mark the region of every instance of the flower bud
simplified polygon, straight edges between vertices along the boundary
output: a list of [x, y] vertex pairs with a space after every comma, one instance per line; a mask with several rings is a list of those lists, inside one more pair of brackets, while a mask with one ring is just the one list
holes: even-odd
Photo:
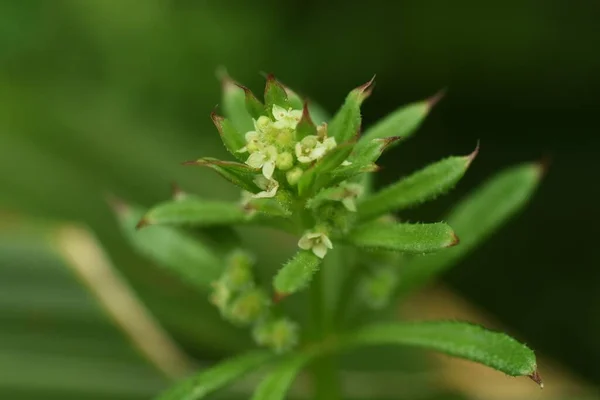
[[260, 131], [262, 132], [266, 132], [271, 128], [272, 124], [272, 123], [271, 119], [266, 116], [261, 116], [256, 120], [255, 124], [255, 128]]
[[318, 142], [318, 138], [315, 136], [310, 135], [312, 136], [306, 136], [306, 137], [302, 139], [300, 143], [303, 148], [308, 149], [312, 149], [317, 146]]
[[293, 165], [294, 161], [294, 159], [291, 153], [287, 152], [283, 152], [283, 153], [278, 154], [276, 161], [276, 166], [281, 170], [286, 170], [290, 169]]
[[293, 186], [296, 185], [302, 176], [304, 171], [297, 167], [286, 173], [286, 177], [289, 184]]
[[210, 296], [209, 301], [219, 309], [223, 313], [227, 307], [232, 296], [231, 290], [228, 287], [223, 280], [220, 280], [212, 283], [213, 290]]
[[286, 318], [279, 318], [281, 319], [260, 322], [256, 325], [253, 331], [253, 335], [256, 342], [260, 345], [270, 347], [278, 353], [283, 353], [292, 349], [298, 342], [298, 335], [299, 327], [296, 323]]
[[381, 269], [374, 274], [363, 278], [359, 284], [359, 295], [368, 306], [373, 309], [382, 309], [388, 305], [397, 283], [397, 277], [393, 269]]
[[237, 296], [227, 308], [226, 311], [226, 315], [232, 322], [244, 325], [250, 324], [258, 319], [269, 309], [270, 301], [268, 297], [262, 289], [254, 287], [246, 290]]
[[237, 291], [252, 285], [253, 281], [252, 267], [253, 261], [250, 255], [242, 251], [235, 251], [229, 258], [227, 262], [227, 267], [223, 275], [222, 280], [230, 290]]

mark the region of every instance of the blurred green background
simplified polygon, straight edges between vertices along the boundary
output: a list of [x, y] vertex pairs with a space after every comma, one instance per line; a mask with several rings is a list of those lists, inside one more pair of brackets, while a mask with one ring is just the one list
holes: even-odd
[[[169, 184], [174, 180], [187, 190], [211, 197], [236, 197], [238, 192], [209, 172], [179, 165], [183, 161], [206, 155], [226, 157], [208, 114], [220, 100], [220, 86], [214, 72], [223, 65], [235, 79], [260, 92], [264, 81], [260, 72], [269, 72], [334, 112], [348, 91], [377, 73], [377, 87], [363, 108], [366, 126], [402, 104], [428, 97], [445, 86], [448, 92], [416, 137], [385, 156], [377, 182], [380, 186], [448, 154], [468, 154], [480, 139], [482, 150], [471, 170], [453, 193], [408, 214], [409, 219], [431, 221], [441, 217], [452, 203], [486, 177], [505, 166], [534, 159], [551, 159], [546, 179], [527, 210], [465, 262], [444, 277], [456, 290], [495, 316], [537, 350], [552, 357], [596, 385], [600, 384], [600, 270], [595, 246], [598, 239], [597, 150], [600, 144], [597, 116], [600, 81], [600, 2], [592, 1], [523, 0], [519, 1], [339, 1], [319, 2], [151, 0], [5, 0], [0, 3], [0, 219], [16, 214], [43, 220], [81, 222], [90, 228], [128, 279], [180, 342], [193, 351], [198, 340], [180, 321], [171, 312], [189, 295], [175, 290], [156, 293], [162, 278], [133, 253], [119, 232], [104, 197], [108, 192], [147, 207], [169, 196]], [[0, 331], [10, 333], [8, 312], [21, 303], [8, 295], [10, 286], [25, 299], [45, 288], [45, 278], [32, 290], [30, 275], [3, 274]], [[16, 247], [29, 256], [36, 253], [8, 229], [4, 235], [0, 270], [14, 266]], [[13, 364], [0, 352], [0, 369]], [[184, 315], [192, 316], [196, 311], [189, 302]]]

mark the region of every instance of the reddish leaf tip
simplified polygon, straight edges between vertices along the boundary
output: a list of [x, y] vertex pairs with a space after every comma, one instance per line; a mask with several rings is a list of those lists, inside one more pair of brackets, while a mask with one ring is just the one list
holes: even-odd
[[544, 385], [543, 381], [538, 371], [536, 369], [532, 374], [528, 375], [529, 378], [539, 385], [542, 390], [544, 386]]
[[186, 161], [181, 164], [185, 166], [194, 165], [202, 165], [201, 161], [197, 160], [192, 160], [190, 161]]
[[545, 155], [542, 159], [537, 162], [538, 173], [540, 179], [544, 177], [547, 173], [550, 167], [552, 160], [551, 156], [549, 155]]
[[302, 115], [301, 120], [304, 121], [308, 122], [309, 124], [314, 125], [314, 123], [311, 118], [309, 110], [308, 102], [309, 101], [305, 100], [303, 106]]
[[106, 193], [104, 197], [106, 202], [117, 215], [122, 215], [128, 212], [129, 210], [129, 206], [121, 199], [117, 197], [110, 193]]
[[444, 88], [440, 90], [435, 94], [426, 100], [427, 106], [429, 111], [440, 101], [444, 98], [447, 92], [447, 88]]
[[181, 199], [186, 196], [186, 194], [176, 182], [172, 182], [171, 185], [171, 193], [173, 200], [177, 200]]
[[469, 167], [473, 161], [477, 156], [480, 150], [480, 142], [478, 139], [476, 147], [472, 153], [466, 156], [467, 163], [467, 167]]
[[218, 80], [220, 80], [222, 86], [222, 90], [225, 90], [223, 91], [234, 89], [237, 84], [235, 80], [231, 78], [226, 69], [224, 66], [218, 66], [215, 73], [216, 75]]
[[151, 224], [148, 218], [144, 217], [135, 225], [136, 230], [139, 230]]
[[374, 87], [376, 75], [373, 75], [373, 76], [369, 81], [355, 89], [361, 96], [362, 100], [363, 100], [370, 96]]
[[383, 149], [384, 149], [397, 142], [403, 138], [400, 136], [390, 136], [392, 137], [387, 137], [382, 139], [383, 141]]
[[273, 303], [277, 304], [290, 295], [286, 293], [275, 292], [273, 296]]
[[452, 240], [447, 247], [452, 247], [457, 245], [460, 243], [460, 239], [453, 230], [452, 235]]

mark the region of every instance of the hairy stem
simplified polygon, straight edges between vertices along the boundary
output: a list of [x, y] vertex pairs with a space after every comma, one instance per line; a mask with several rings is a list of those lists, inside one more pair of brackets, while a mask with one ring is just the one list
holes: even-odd
[[[313, 363], [311, 368], [314, 386], [314, 398], [318, 400], [335, 400], [341, 398], [340, 385], [336, 362], [334, 355], [325, 355], [316, 359]], [[327, 314], [324, 308], [323, 277], [323, 273], [317, 273], [310, 289], [311, 303], [311, 339], [318, 342], [323, 341], [329, 336], [331, 324], [326, 322]]]

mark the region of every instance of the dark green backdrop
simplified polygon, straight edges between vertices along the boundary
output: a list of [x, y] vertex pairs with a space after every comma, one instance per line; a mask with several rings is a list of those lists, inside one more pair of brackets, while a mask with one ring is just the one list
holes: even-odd
[[235, 196], [235, 191], [215, 177], [180, 167], [180, 161], [223, 151], [208, 115], [220, 98], [215, 71], [222, 64], [236, 78], [258, 91], [263, 83], [260, 71], [271, 72], [333, 111], [349, 90], [377, 74], [377, 87], [363, 109], [367, 124], [402, 104], [429, 96], [445, 86], [449, 92], [416, 137], [385, 158], [377, 184], [383, 184], [424, 164], [450, 154], [467, 154], [480, 139], [482, 152], [455, 193], [410, 213], [411, 219], [440, 218], [451, 203], [485, 177], [507, 164], [547, 157], [551, 160], [547, 178], [528, 209], [465, 263], [444, 278], [460, 291], [515, 329], [533, 347], [556, 358], [596, 383], [600, 383], [600, 266], [595, 246], [598, 240], [597, 152], [600, 133], [597, 121], [600, 80], [600, 2], [592, 1], [519, 0], [460, 1], [278, 1], [104, 0], [8, 1], [0, 2], [0, 207], [34, 216], [82, 221], [94, 229], [118, 265], [129, 265], [128, 276], [139, 275], [142, 264], [123, 243], [102, 197], [107, 190], [147, 206], [168, 196], [168, 183], [175, 179], [188, 189], [213, 196]]

